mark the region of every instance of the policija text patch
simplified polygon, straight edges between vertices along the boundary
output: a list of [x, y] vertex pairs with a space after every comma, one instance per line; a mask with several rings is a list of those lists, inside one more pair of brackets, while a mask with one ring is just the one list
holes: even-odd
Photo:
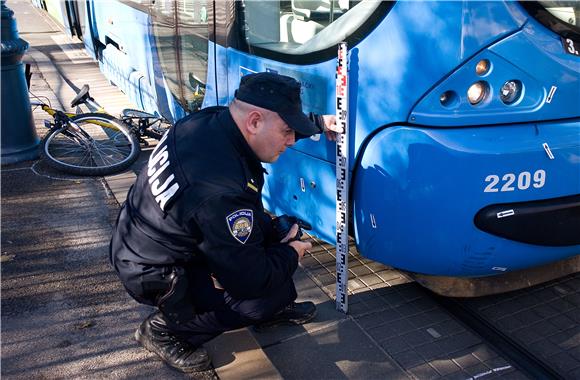
[[253, 225], [253, 210], [249, 209], [241, 209], [236, 211], [235, 211], [227, 216], [226, 219], [229, 230], [232, 236], [238, 241], [243, 244], [247, 241], [252, 231]]

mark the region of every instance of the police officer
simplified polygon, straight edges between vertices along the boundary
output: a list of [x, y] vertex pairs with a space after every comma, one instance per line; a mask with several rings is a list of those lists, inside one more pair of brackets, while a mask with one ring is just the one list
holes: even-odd
[[299, 83], [292, 78], [272, 73], [258, 73], [244, 76], [229, 107], [210, 107], [182, 119], [162, 138], [152, 153], [147, 166], [139, 175], [120, 212], [110, 245], [111, 261], [127, 291], [137, 301], [158, 308], [136, 329], [135, 338], [147, 349], [157, 354], [168, 364], [184, 372], [204, 371], [210, 367], [210, 359], [202, 344], [223, 332], [250, 325], [271, 326], [279, 324], [303, 324], [315, 318], [316, 308], [312, 302], [294, 303], [297, 296], [292, 277], [300, 260], [312, 244], [296, 239], [300, 228], [295, 224], [285, 236], [277, 236], [272, 219], [264, 211], [261, 199], [264, 171], [260, 162], [273, 163], [294, 141], [325, 131], [324, 123], [335, 127], [332, 118], [308, 117], [302, 112]]

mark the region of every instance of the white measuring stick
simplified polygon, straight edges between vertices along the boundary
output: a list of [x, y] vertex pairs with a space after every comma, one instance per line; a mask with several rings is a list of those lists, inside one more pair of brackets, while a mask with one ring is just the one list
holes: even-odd
[[347, 314], [348, 310], [348, 217], [349, 205], [348, 206], [349, 195], [348, 134], [348, 79], [347, 44], [342, 41], [338, 46], [338, 54], [336, 76], [336, 121], [338, 126], [342, 126], [344, 133], [338, 134], [336, 144], [336, 268], [337, 272], [336, 289], [336, 309]]

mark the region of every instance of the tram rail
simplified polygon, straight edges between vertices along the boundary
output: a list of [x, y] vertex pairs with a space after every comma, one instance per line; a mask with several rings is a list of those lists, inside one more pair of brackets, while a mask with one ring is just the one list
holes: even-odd
[[[349, 316], [375, 340], [377, 345], [402, 366], [406, 372], [417, 378], [423, 378], [426, 372], [415, 372], [417, 368], [428, 366], [437, 371], [443, 362], [449, 367], [457, 366], [459, 371], [454, 378], [483, 379], [491, 375], [509, 378], [520, 376], [535, 379], [576, 379], [580, 366], [578, 338], [580, 309], [580, 272], [532, 287], [506, 293], [473, 298], [453, 298], [441, 296], [425, 288], [406, 274], [360, 256], [352, 243], [349, 252]], [[314, 248], [301, 264], [311, 278], [333, 299], [335, 293], [334, 282], [336, 278], [335, 251], [332, 245], [313, 239]], [[437, 372], [442, 378], [449, 374], [445, 369]]]
[[432, 292], [430, 292], [435, 299], [450, 313], [457, 319], [466, 325], [490, 344], [499, 352], [510, 361], [513, 366], [517, 368], [532, 379], [545, 379], [564, 380], [567, 378], [561, 375], [540, 357], [534, 354], [508, 335], [497, 328], [485, 318], [480, 315], [474, 310], [457, 299], [445, 297]]

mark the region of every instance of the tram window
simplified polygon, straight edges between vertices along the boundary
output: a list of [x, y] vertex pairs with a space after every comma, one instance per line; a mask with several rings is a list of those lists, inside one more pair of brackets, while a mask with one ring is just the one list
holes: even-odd
[[142, 10], [146, 12], [147, 12], [150, 5], [153, 0], [119, 0], [123, 3], [134, 8]]
[[381, 4], [381, 1], [369, 0], [356, 1], [340, 0], [316, 0], [267, 1], [245, 0], [242, 7], [243, 25], [246, 40], [250, 48], [255, 47], [281, 53], [295, 55], [302, 55], [327, 49], [346, 39], [363, 25]]
[[207, 0], [197, 1], [186, 1], [180, 0], [177, 2], [178, 18], [179, 46], [181, 63], [180, 67], [182, 84], [184, 89], [183, 96], [186, 103], [185, 106], [190, 111], [200, 110], [205, 93], [205, 82], [207, 73], [208, 53], [208, 33]]
[[167, 87], [185, 110], [192, 111], [201, 108], [205, 91], [205, 83], [207, 71], [208, 49], [207, 0], [157, 0], [152, 8], [153, 24], [153, 29], [157, 51]]

